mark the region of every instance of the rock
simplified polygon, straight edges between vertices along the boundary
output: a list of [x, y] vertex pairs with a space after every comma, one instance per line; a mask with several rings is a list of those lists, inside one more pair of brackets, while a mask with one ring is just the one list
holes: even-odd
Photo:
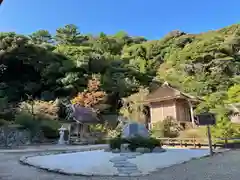
[[150, 153], [152, 151], [148, 148], [138, 147], [140, 148], [136, 148], [136, 152], [143, 153]]
[[128, 149], [129, 144], [122, 144], [121, 147], [121, 152], [125, 153], [130, 152], [129, 147]]
[[117, 168], [124, 167], [125, 167], [126, 163], [126, 161], [122, 161], [120, 162], [111, 162], [115, 165], [112, 165]]
[[130, 175], [126, 173], [127, 174], [121, 173], [119, 173], [118, 176], [125, 177]]
[[147, 129], [143, 124], [135, 122], [132, 122], [127, 124], [123, 127], [122, 134], [122, 138], [128, 138], [126, 139], [138, 136], [142, 137], [147, 138], [149, 137], [149, 133]]
[[119, 149], [114, 149], [113, 148], [112, 153], [120, 153], [122, 151]]
[[142, 154], [143, 153], [135, 152], [134, 153], [120, 154], [121, 157], [121, 155], [127, 157], [129, 159], [136, 158], [136, 156], [138, 156]]
[[154, 153], [161, 153], [166, 151], [166, 150], [160, 147], [156, 147], [151, 151]]
[[118, 172], [122, 174], [129, 174], [136, 173], [140, 173], [138, 169], [136, 168], [123, 168], [119, 169], [118, 167]]
[[135, 172], [130, 174], [128, 175], [133, 177], [134, 176], [141, 176], [143, 174], [140, 172]]
[[118, 157], [114, 157], [109, 161], [113, 162], [117, 162], [126, 161], [127, 159], [127, 157], [123, 156], [116, 156]]
[[114, 167], [121, 168], [119, 169], [124, 168], [132, 168], [136, 169], [137, 168], [135, 164], [129, 163], [125, 161], [124, 163], [116, 163], [115, 161], [114, 166]]
[[111, 152], [111, 149], [112, 148], [108, 147], [103, 150], [106, 152]]

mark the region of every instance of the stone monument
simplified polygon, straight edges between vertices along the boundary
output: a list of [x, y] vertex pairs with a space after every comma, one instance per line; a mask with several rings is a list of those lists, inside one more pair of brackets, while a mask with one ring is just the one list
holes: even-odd
[[131, 122], [124, 125], [124, 126], [122, 130], [122, 138], [127, 138], [125, 139], [130, 138], [137, 137], [139, 136], [145, 138], [149, 138], [149, 133], [147, 129], [143, 124], [136, 122]]

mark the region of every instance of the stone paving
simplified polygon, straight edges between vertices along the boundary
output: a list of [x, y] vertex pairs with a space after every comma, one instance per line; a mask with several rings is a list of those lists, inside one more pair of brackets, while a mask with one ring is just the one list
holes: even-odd
[[135, 164], [128, 162], [128, 159], [136, 158], [138, 156], [142, 154], [140, 153], [120, 153], [120, 156], [112, 158], [110, 161], [111, 162], [115, 165], [112, 165], [117, 169], [119, 173], [118, 176], [139, 176], [143, 174], [140, 172]]

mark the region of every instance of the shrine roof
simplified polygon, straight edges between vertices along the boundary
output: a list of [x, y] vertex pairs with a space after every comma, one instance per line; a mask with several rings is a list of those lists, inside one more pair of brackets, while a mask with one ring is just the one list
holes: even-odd
[[183, 92], [171, 86], [169, 83], [165, 82], [163, 85], [151, 93], [147, 96], [145, 102], [158, 102], [167, 100], [176, 99], [189, 99], [187, 100], [198, 102], [202, 100], [202, 99], [191, 95]]

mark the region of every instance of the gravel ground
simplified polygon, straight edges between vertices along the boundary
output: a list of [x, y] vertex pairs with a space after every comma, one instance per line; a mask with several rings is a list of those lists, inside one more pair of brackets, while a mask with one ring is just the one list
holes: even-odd
[[72, 176], [67, 176], [48, 172], [19, 164], [18, 160], [21, 156], [30, 154], [22, 153], [0, 153], [0, 180], [239, 180], [240, 174], [240, 150], [239, 150], [222, 153], [210, 158], [205, 158], [197, 160], [193, 160], [187, 163], [160, 170], [148, 176], [140, 177], [94, 177]]

